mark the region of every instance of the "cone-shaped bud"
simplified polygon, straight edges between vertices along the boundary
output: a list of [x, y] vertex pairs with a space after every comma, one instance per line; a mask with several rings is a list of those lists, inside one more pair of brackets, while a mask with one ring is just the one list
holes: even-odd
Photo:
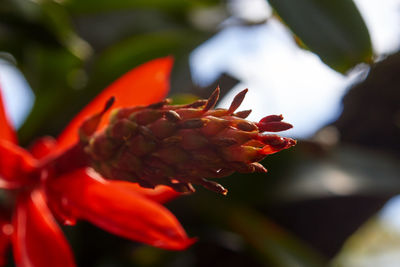
[[[257, 172], [264, 173], [268, 171], [258, 161], [262, 160], [265, 156], [293, 146], [296, 142], [292, 139], [263, 133], [268, 131], [273, 132], [289, 129], [291, 125], [282, 121], [282, 115], [275, 115], [267, 116], [257, 123], [245, 120], [252, 110], [236, 111], [244, 99], [247, 89], [237, 95], [228, 109], [213, 109], [219, 97], [219, 88], [217, 88], [208, 100], [199, 100], [189, 105], [170, 105], [168, 100], [148, 106], [125, 108], [114, 111], [108, 127], [104, 131], [82, 139], [86, 145], [85, 150], [92, 160], [94, 168], [104, 176], [111, 179], [126, 179], [137, 182], [143, 187], [154, 187], [159, 184], [167, 185], [181, 192], [194, 192], [193, 184], [198, 184], [219, 193], [226, 194], [227, 190], [217, 183], [207, 179], [227, 176], [235, 172], [248, 173]], [[94, 130], [87, 131], [84, 127], [85, 137]]]

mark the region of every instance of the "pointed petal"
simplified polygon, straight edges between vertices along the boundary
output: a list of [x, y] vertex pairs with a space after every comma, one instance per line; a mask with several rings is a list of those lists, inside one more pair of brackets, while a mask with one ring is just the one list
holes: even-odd
[[220, 89], [218, 85], [217, 88], [216, 88], [208, 99], [204, 108], [203, 107], [203, 111], [207, 111], [213, 108], [216, 104], [219, 98], [220, 93]]
[[261, 119], [259, 123], [255, 123], [258, 127], [260, 132], [266, 132], [264, 131], [275, 132], [284, 131], [292, 128], [294, 127], [290, 124], [282, 121], [284, 116], [280, 115], [270, 115]]
[[189, 239], [182, 227], [174, 215], [165, 208], [157, 203], [137, 193], [130, 188], [119, 186], [122, 184], [108, 182], [100, 177], [90, 168], [85, 171], [79, 170], [54, 180], [49, 183], [48, 191], [51, 196], [51, 203], [59, 203], [59, 210], [63, 209], [69, 215], [73, 214], [79, 219], [84, 219], [114, 234], [130, 239], [148, 244], [165, 249], [178, 250], [184, 249], [193, 243], [193, 239]]
[[3, 104], [2, 96], [1, 91], [1, 87], [0, 89], [0, 140], [6, 140], [13, 143], [17, 143], [17, 139], [15, 131], [8, 118]]
[[37, 164], [36, 160], [25, 150], [18, 146], [14, 144], [4, 140], [0, 140], [0, 188], [14, 188], [24, 183], [23, 179], [27, 179], [27, 174], [33, 171]]
[[13, 248], [14, 256], [17, 266], [26, 267], [76, 267], [71, 250], [66, 240], [51, 214], [47, 206], [43, 191], [39, 190], [35, 190], [26, 195], [20, 196], [17, 202], [16, 211], [14, 215], [13, 222], [14, 232], [12, 236]]
[[235, 96], [228, 110], [228, 113], [231, 114], [236, 111], [239, 106], [240, 106], [244, 99], [246, 94], [247, 94], [248, 90], [247, 88], [246, 88]]
[[[130, 71], [116, 81], [104, 90], [75, 117], [61, 134], [58, 139], [59, 143], [59, 149], [64, 149], [70, 146], [78, 140], [78, 129], [86, 118], [91, 115], [98, 113], [103, 109], [104, 105], [110, 97], [115, 96], [116, 98], [113, 108], [126, 107], [138, 105], [146, 105], [159, 101], [165, 97], [169, 89], [169, 76], [172, 66], [173, 61], [171, 57], [165, 57], [148, 62]], [[109, 116], [109, 111], [104, 114], [99, 130], [104, 126]]]
[[294, 127], [290, 124], [285, 122], [277, 121], [272, 121], [274, 122], [259, 123], [255, 124], [257, 125], [260, 132], [278, 132], [287, 130], [292, 128]]

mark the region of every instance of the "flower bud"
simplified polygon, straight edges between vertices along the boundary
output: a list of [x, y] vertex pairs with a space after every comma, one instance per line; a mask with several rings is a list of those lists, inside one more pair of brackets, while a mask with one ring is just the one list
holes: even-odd
[[[180, 192], [194, 192], [193, 184], [198, 184], [221, 194], [226, 194], [227, 190], [217, 183], [207, 179], [223, 177], [231, 174], [235, 171], [243, 173], [250, 173], [254, 172], [267, 173], [266, 169], [258, 162], [268, 155], [290, 147], [296, 143], [293, 139], [281, 137], [277, 135], [267, 135], [262, 132], [270, 131], [274, 132], [289, 129], [291, 125], [282, 121], [282, 115], [275, 115], [267, 116], [257, 123], [250, 122], [244, 119], [250, 114], [251, 110], [235, 112], [244, 99], [247, 89], [237, 95], [228, 109], [213, 109], [219, 97], [219, 88], [206, 100], [199, 100], [189, 105], [170, 105], [168, 100], [153, 104], [148, 106], [125, 108], [114, 111], [109, 124], [103, 132], [95, 134], [81, 141], [86, 144], [85, 150], [91, 158], [93, 167], [106, 178], [113, 179], [124, 179], [138, 182], [142, 186], [152, 188], [160, 184], [167, 185]], [[91, 122], [89, 131], [83, 131], [89, 134], [93, 127]]]

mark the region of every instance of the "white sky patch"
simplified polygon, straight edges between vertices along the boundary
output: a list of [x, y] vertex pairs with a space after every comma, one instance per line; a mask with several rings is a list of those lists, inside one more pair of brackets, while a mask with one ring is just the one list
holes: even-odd
[[394, 197], [386, 203], [383, 209], [381, 210], [380, 215], [380, 219], [384, 222], [388, 224], [398, 230], [400, 230], [400, 196], [395, 196], [397, 197]]
[[354, 0], [368, 28], [372, 41], [375, 52], [379, 55], [396, 52], [400, 47], [400, 0]]
[[[200, 85], [210, 84], [224, 72], [239, 78], [242, 82], [228, 94], [226, 98], [221, 101], [220, 106], [226, 107], [236, 93], [245, 88], [250, 89], [241, 109], [253, 109], [250, 120], [258, 120], [265, 115], [272, 114], [283, 114], [286, 121], [292, 123], [295, 127], [284, 134], [302, 139], [309, 137], [323, 126], [335, 120], [341, 112], [341, 100], [348, 87], [357, 79], [359, 72], [354, 71], [345, 76], [336, 72], [320, 61], [319, 57], [312, 53], [299, 48], [295, 43], [290, 33], [281, 23], [274, 19], [270, 19], [266, 25], [248, 27], [242, 26], [228, 26], [192, 52], [190, 59], [193, 80]], [[400, 47], [400, 0], [372, 0], [368, 1], [358, 0], [356, 2], [370, 31], [375, 52], [379, 55], [395, 51]], [[230, 0], [231, 10], [235, 11], [239, 17], [249, 17], [253, 11], [256, 16], [268, 16], [271, 11], [270, 6], [261, 3], [257, 0]]]
[[231, 0], [227, 2], [228, 9], [232, 12], [230, 13], [236, 14], [240, 18], [249, 21], [253, 21], [255, 22], [264, 20], [268, 18], [272, 13], [272, 9], [265, 0], [245, 0], [247, 1], [239, 0]]
[[314, 54], [299, 48], [295, 43], [289, 32], [282, 24], [275, 20], [270, 20], [267, 24], [248, 28], [238, 26], [226, 28], [192, 53], [191, 58], [194, 81], [208, 83], [217, 78], [220, 73], [225, 71], [242, 80], [242, 82], [237, 86], [220, 102], [220, 106], [227, 107], [235, 94], [245, 88], [250, 88], [249, 92], [240, 109], [252, 109], [253, 112], [248, 119], [256, 121], [269, 114], [283, 114], [286, 121], [296, 126], [284, 134], [295, 137], [309, 137], [322, 126], [335, 119], [340, 111], [340, 100], [353, 78], [341, 75], [328, 67]]
[[0, 86], [3, 98], [4, 103], [8, 116], [13, 124], [15, 129], [17, 129], [22, 125], [29, 113], [32, 108], [34, 101], [34, 96], [29, 85], [21, 73], [14, 66], [7, 62], [0, 59]]

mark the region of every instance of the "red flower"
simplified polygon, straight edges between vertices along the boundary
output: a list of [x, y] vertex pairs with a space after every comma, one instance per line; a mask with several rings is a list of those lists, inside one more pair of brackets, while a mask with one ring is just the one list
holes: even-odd
[[[129, 72], [106, 89], [77, 115], [67, 127], [57, 140], [46, 138], [40, 139], [29, 152], [18, 146], [15, 132], [7, 119], [0, 95], [0, 186], [9, 196], [6, 202], [1, 203], [0, 228], [0, 265], [4, 265], [4, 252], [10, 241], [17, 266], [50, 267], [75, 266], [71, 250], [54, 217], [66, 224], [74, 224], [77, 219], [84, 219], [114, 234], [162, 248], [180, 250], [194, 242], [187, 235], [173, 214], [159, 204], [175, 197], [178, 193], [167, 187], [158, 187], [154, 190], [141, 188], [137, 185], [127, 182], [105, 180], [88, 167], [76, 168], [80, 165], [68, 165], [74, 158], [65, 158], [78, 141], [78, 129], [86, 117], [99, 111], [106, 100], [112, 96], [116, 97], [115, 107], [149, 104], [160, 100], [166, 95], [168, 88], [168, 78], [172, 63], [171, 58], [162, 58], [145, 64]], [[99, 124], [104, 127], [105, 122]]]

